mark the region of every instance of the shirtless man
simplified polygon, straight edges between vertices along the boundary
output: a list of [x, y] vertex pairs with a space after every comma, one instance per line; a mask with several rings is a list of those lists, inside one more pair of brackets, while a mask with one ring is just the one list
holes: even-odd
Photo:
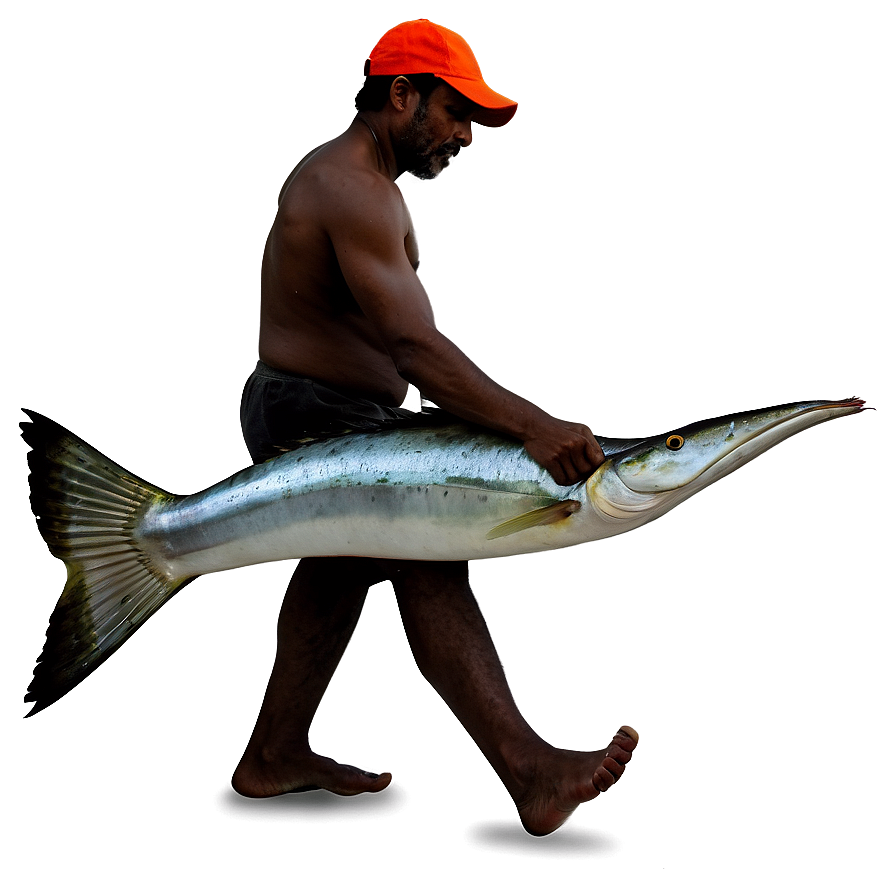
[[[342, 135], [306, 155], [286, 181], [265, 250], [262, 269], [260, 364], [245, 386], [241, 416], [248, 445], [256, 463], [285, 449], [304, 433], [405, 414], [400, 406], [410, 382], [445, 410], [513, 437], [563, 485], [588, 477], [604, 458], [589, 428], [555, 418], [491, 380], [436, 328], [429, 299], [417, 275], [418, 248], [407, 207], [394, 181], [406, 171], [425, 179], [436, 177], [471, 140], [473, 122], [498, 127], [511, 119], [517, 105], [486, 86], [470, 49], [459, 36], [423, 19], [392, 28], [372, 50], [354, 121]], [[466, 563], [393, 562], [348, 558], [302, 558], [288, 588], [279, 620], [276, 660], [256, 725], [233, 779], [233, 787], [244, 796], [261, 797], [321, 788], [344, 795], [381, 791], [392, 775], [370, 773], [313, 753], [308, 738], [310, 723], [356, 625], [370, 585], [390, 579], [415, 659], [422, 673], [462, 723], [504, 783], [528, 832], [541, 836], [557, 829], [580, 803], [594, 798], [619, 780], [637, 742], [635, 730], [623, 726], [606, 748], [589, 753], [555, 749], [533, 731], [516, 707], [482, 615], [468, 585]]]

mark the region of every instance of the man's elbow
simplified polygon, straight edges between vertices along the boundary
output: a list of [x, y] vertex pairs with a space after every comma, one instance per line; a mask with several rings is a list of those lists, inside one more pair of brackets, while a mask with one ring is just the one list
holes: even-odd
[[435, 366], [435, 340], [429, 336], [403, 335], [392, 342], [389, 347], [390, 354], [397, 371], [401, 377], [409, 382], [415, 383], [420, 374]]

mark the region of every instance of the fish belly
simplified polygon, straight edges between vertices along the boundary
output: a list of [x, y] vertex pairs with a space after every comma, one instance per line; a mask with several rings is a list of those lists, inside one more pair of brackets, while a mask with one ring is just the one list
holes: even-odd
[[[151, 508], [138, 529], [148, 554], [173, 577], [200, 574], [264, 562], [309, 556], [357, 556], [425, 560], [467, 560], [546, 550], [601, 536], [584, 533], [583, 523], [589, 509], [581, 487], [560, 487], [517, 445], [490, 434], [474, 442], [457, 438], [450, 427], [435, 432], [356, 435], [290, 452], [268, 463], [249, 468], [203, 492]], [[579, 495], [584, 510], [550, 526], [537, 526], [503, 538], [487, 539], [492, 528], [523, 514]]]

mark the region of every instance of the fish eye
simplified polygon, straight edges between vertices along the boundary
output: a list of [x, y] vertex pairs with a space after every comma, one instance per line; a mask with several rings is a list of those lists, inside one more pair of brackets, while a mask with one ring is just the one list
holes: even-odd
[[676, 451], [682, 448], [685, 442], [684, 438], [680, 435], [674, 434], [668, 437], [665, 443], [667, 448], [671, 450]]

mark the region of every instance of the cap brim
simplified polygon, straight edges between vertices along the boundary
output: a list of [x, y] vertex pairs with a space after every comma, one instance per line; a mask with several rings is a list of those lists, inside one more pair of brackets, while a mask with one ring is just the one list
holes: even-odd
[[500, 127], [509, 122], [516, 112], [518, 104], [512, 100], [494, 91], [486, 85], [484, 81], [477, 81], [449, 76], [439, 74], [440, 78], [478, 106], [471, 117], [473, 121], [488, 127]]

